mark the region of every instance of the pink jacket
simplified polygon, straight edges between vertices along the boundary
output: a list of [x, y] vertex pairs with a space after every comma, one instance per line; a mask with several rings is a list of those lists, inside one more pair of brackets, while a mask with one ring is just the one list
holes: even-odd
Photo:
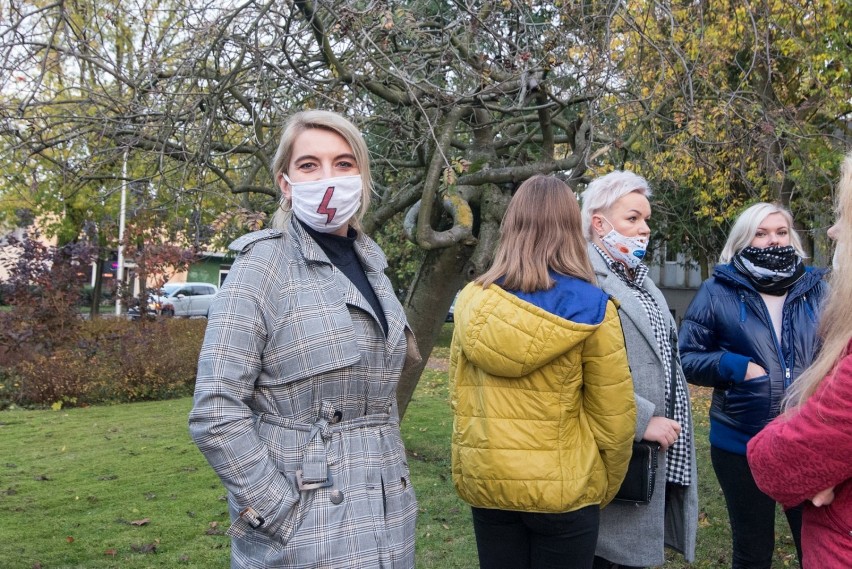
[[[832, 376], [826, 379], [797, 413], [779, 416], [748, 443], [747, 455], [754, 477], [760, 489], [788, 508], [804, 502], [802, 538], [804, 569], [852, 569], [852, 356], [847, 352]], [[835, 499], [829, 506], [816, 507], [808, 500], [819, 492], [834, 486]]]

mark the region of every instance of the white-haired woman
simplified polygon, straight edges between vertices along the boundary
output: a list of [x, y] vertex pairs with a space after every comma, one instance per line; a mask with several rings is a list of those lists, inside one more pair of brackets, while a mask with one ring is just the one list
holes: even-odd
[[852, 566], [852, 434], [852, 337], [852, 321], [847, 314], [852, 300], [852, 263], [848, 262], [852, 248], [852, 152], [843, 162], [838, 190], [837, 223], [828, 230], [829, 237], [838, 241], [831, 278], [832, 288], [821, 315], [820, 334], [823, 344], [815, 362], [792, 386], [785, 402], [788, 412], [777, 418], [748, 443], [749, 463], [760, 488], [783, 504], [790, 506], [803, 503], [802, 546], [804, 568], [847, 569]]
[[602, 511], [595, 563], [596, 569], [660, 566], [665, 562], [665, 546], [681, 552], [688, 562], [693, 560], [698, 516], [696, 466], [688, 389], [678, 359], [676, 325], [663, 295], [648, 276], [648, 268], [643, 262], [650, 234], [648, 223], [651, 214], [650, 189], [645, 179], [629, 171], [614, 171], [591, 182], [582, 195], [583, 226], [598, 286], [618, 301], [626, 348], [633, 378], [637, 415], [634, 441], [647, 440], [659, 443], [658, 470], [651, 502], [643, 505], [614, 501]]
[[[818, 350], [817, 319], [827, 289], [822, 270], [812, 270], [802, 265], [805, 255], [788, 210], [776, 204], [757, 203], [745, 210], [735, 221], [713, 274], [701, 287], [686, 312], [680, 331], [680, 347], [684, 370], [690, 383], [714, 388], [710, 414], [711, 461], [726, 501], [731, 526], [733, 546], [732, 568], [770, 569], [774, 548], [774, 525], [776, 502], [757, 487], [746, 458], [746, 444], [778, 414], [786, 391], [813, 360]], [[785, 511], [801, 561], [801, 508], [791, 508]]]
[[231, 272], [212, 305], [198, 367], [194, 406], [190, 415], [190, 434], [227, 488], [230, 513], [231, 563], [232, 568], [309, 567], [409, 568], [414, 566], [414, 535], [417, 507], [399, 428], [395, 391], [404, 365], [419, 356], [403, 310], [384, 271], [387, 265], [383, 252], [357, 227], [370, 197], [369, 157], [363, 137], [352, 123], [336, 113], [314, 109], [293, 115], [284, 129], [271, 171], [283, 195], [279, 227], [247, 234], [230, 245], [238, 253]]

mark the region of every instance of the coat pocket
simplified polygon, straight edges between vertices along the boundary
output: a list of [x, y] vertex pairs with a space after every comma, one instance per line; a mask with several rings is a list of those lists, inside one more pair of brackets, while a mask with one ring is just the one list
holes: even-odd
[[261, 528], [257, 529], [253, 528], [240, 518], [235, 519], [226, 533], [237, 541], [233, 545], [234, 549], [242, 551], [244, 555], [253, 560], [276, 557], [279, 553], [293, 538], [298, 531], [312, 507], [314, 499], [314, 493], [303, 493], [298, 501], [291, 509], [274, 534], [269, 534]]
[[756, 432], [763, 427], [770, 418], [771, 398], [771, 381], [769, 375], [764, 375], [753, 379], [735, 384], [725, 392], [724, 413], [744, 427]]

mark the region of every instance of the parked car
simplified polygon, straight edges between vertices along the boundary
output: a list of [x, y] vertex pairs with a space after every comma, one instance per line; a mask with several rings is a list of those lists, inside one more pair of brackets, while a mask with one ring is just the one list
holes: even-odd
[[456, 301], [458, 295], [457, 293], [450, 306], [447, 314], [445, 318], [445, 322], [450, 323], [450, 322], [454, 322], [454, 309]]
[[[218, 291], [218, 287], [210, 283], [196, 282], [189, 282], [185, 283], [168, 283], [154, 295], [149, 296], [148, 303], [148, 313], [155, 315], [192, 317], [190, 316], [201, 316], [206, 317], [211, 303]], [[128, 310], [128, 315], [132, 318], [140, 316], [138, 308]]]

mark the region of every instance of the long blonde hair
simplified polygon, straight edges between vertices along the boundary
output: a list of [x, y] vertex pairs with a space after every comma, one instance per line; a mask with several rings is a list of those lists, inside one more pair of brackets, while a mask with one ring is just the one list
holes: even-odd
[[594, 283], [594, 273], [589, 259], [585, 240], [582, 233], [580, 209], [573, 192], [569, 186], [555, 177], [536, 175], [523, 182], [510, 202], [501, 225], [501, 237], [492, 267], [475, 281], [485, 288], [502, 277], [501, 286], [507, 289], [531, 292], [550, 289], [555, 284], [547, 270], [578, 278], [590, 283]]
[[820, 384], [834, 369], [836, 365], [846, 354], [846, 348], [852, 338], [852, 321], [849, 317], [849, 304], [852, 299], [852, 241], [852, 151], [845, 158], [841, 166], [836, 201], [836, 214], [839, 230], [836, 245], [838, 264], [832, 268], [830, 279], [831, 289], [821, 311], [819, 333], [823, 343], [817, 358], [792, 385], [787, 394], [784, 407], [789, 409], [800, 406], [816, 391]]

